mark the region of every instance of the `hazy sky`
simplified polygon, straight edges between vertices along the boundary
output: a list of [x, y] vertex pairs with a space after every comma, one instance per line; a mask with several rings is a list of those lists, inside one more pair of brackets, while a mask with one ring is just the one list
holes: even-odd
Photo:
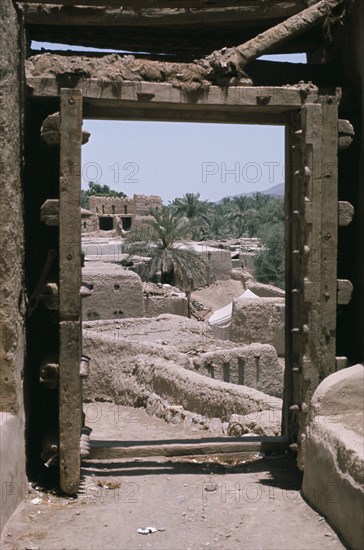
[[273, 185], [284, 181], [284, 136], [283, 127], [217, 124], [142, 122], [136, 121], [112, 122], [84, 120], [84, 126], [91, 134], [90, 142], [82, 147], [82, 179], [84, 188], [90, 180], [106, 183], [114, 189], [123, 190], [128, 196], [134, 193], [159, 194], [165, 202], [187, 192], [200, 193], [203, 199], [218, 200], [225, 196], [237, 194], [253, 190], [263, 190]]
[[[188, 192], [199, 193], [203, 199], [218, 200], [225, 196], [234, 195], [250, 191], [261, 191], [284, 181], [284, 127], [243, 125], [126, 121], [106, 121], [84, 120], [84, 126], [91, 134], [90, 142], [82, 147], [82, 187], [86, 188], [89, 181], [97, 181], [129, 195], [134, 193], [158, 194], [167, 202]], [[266, 56], [262, 58], [283, 61], [305, 62], [305, 54], [285, 56]], [[67, 50], [67, 46], [44, 44], [34, 42], [32, 46]], [[72, 49], [87, 49], [72, 47]]]

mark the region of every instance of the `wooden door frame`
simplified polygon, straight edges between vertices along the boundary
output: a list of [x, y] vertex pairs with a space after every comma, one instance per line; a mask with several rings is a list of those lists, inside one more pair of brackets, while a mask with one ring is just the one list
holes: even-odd
[[[301, 468], [304, 464], [305, 430], [309, 420], [310, 397], [321, 380], [335, 370], [335, 343], [337, 288], [336, 270], [337, 250], [337, 155], [339, 90], [322, 93], [316, 88], [307, 86], [287, 87], [231, 87], [223, 89], [213, 86], [199, 93], [188, 94], [166, 83], [124, 82], [118, 86], [93, 79], [79, 80], [75, 88], [61, 90], [56, 77], [31, 77], [27, 82], [33, 101], [45, 101], [61, 97], [61, 114], [71, 110], [66, 108], [65, 97], [83, 98], [83, 117], [90, 119], [171, 121], [176, 122], [202, 122], [239, 124], [284, 125], [286, 129], [286, 193], [285, 197], [286, 239], [286, 359], [283, 404], [282, 433], [291, 447], [298, 451], [298, 463]], [[73, 444], [61, 443], [61, 488], [66, 492], [75, 493], [80, 478], [74, 473], [77, 469], [75, 434], [80, 425], [78, 419], [71, 430]], [[66, 377], [71, 376], [74, 393], [78, 392], [79, 378], [75, 365], [64, 371]], [[70, 134], [82, 131], [78, 117], [78, 130], [69, 122]], [[66, 379], [61, 375], [60, 396], [64, 390], [63, 384]], [[79, 355], [81, 347], [81, 336], [79, 331], [79, 342], [76, 346]], [[77, 395], [73, 405], [77, 407]], [[75, 329], [73, 338], [77, 338]]]

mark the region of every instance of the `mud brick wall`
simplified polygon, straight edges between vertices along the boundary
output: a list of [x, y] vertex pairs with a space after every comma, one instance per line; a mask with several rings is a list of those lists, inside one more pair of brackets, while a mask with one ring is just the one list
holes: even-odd
[[230, 350], [220, 350], [213, 352], [208, 352], [203, 354], [193, 361], [194, 369], [199, 373], [214, 379], [226, 382], [250, 387], [276, 397], [282, 397], [283, 387], [283, 369], [279, 363], [277, 354], [275, 349], [269, 345], [253, 344]]
[[142, 282], [139, 275], [116, 264], [100, 262], [86, 262], [82, 275], [84, 281], [93, 285], [92, 295], [83, 300], [83, 320], [114, 319], [143, 316], [143, 295]]
[[23, 271], [24, 253], [23, 207], [21, 181], [23, 80], [21, 50], [22, 52], [21, 29], [17, 13], [11, 0], [2, 0], [0, 7], [0, 55], [1, 77], [0, 100], [0, 191], [1, 213], [0, 244], [0, 436], [1, 467], [0, 472], [1, 505], [0, 531], [23, 496], [25, 477], [24, 428], [22, 374], [24, 362], [24, 315], [25, 311], [24, 290], [24, 275]]

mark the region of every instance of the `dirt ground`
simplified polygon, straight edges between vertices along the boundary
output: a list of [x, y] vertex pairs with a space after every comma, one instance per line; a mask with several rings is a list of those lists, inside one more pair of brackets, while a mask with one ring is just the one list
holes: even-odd
[[[189, 462], [185, 459], [174, 461], [161, 457], [133, 460], [129, 459], [99, 462], [91, 460], [83, 462], [81, 490], [77, 498], [66, 498], [32, 489], [4, 530], [1, 545], [2, 550], [44, 549], [51, 550], [120, 550], [151, 549], [166, 550], [235, 549], [312, 550], [345, 548], [323, 518], [309, 507], [300, 494], [301, 474], [296, 468], [294, 458], [288, 455], [268, 455], [252, 462], [256, 455], [239, 456], [240, 464], [227, 466], [207, 462]], [[106, 403], [90, 403], [85, 405], [87, 424], [93, 428], [92, 440], [157, 441], [197, 437], [181, 425], [174, 426], [154, 417], [149, 417], [143, 409], [134, 409]], [[146, 535], [138, 532], [138, 528], [155, 527], [156, 531]], [[212, 436], [199, 432], [198, 437]]]

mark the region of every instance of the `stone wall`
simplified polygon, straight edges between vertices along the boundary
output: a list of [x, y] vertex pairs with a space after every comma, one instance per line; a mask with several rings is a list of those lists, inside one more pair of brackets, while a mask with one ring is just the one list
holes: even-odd
[[279, 356], [283, 356], [285, 351], [285, 303], [284, 298], [263, 298], [251, 299], [237, 298], [233, 303], [232, 317], [230, 331], [230, 337], [232, 341], [248, 344], [257, 342], [274, 346]]
[[82, 304], [83, 320], [112, 319], [116, 319], [143, 316], [143, 295], [142, 282], [139, 276], [135, 273], [116, 264], [97, 261], [93, 262], [87, 261], [82, 271], [82, 277], [84, 281], [93, 285], [92, 295], [84, 299]]
[[0, 483], [1, 493], [1, 530], [21, 499], [22, 495], [19, 489], [25, 481], [25, 467], [22, 374], [24, 362], [24, 328], [23, 317], [25, 312], [23, 263], [24, 257], [23, 210], [21, 179], [22, 135], [22, 108], [23, 96], [22, 59], [20, 54], [22, 50], [20, 25], [16, 11], [11, 0], [2, 0], [0, 7], [0, 64], [1, 68], [0, 143], [1, 156], [0, 177], [1, 224], [0, 241], [0, 405], [2, 420], [0, 427], [1, 475]]

